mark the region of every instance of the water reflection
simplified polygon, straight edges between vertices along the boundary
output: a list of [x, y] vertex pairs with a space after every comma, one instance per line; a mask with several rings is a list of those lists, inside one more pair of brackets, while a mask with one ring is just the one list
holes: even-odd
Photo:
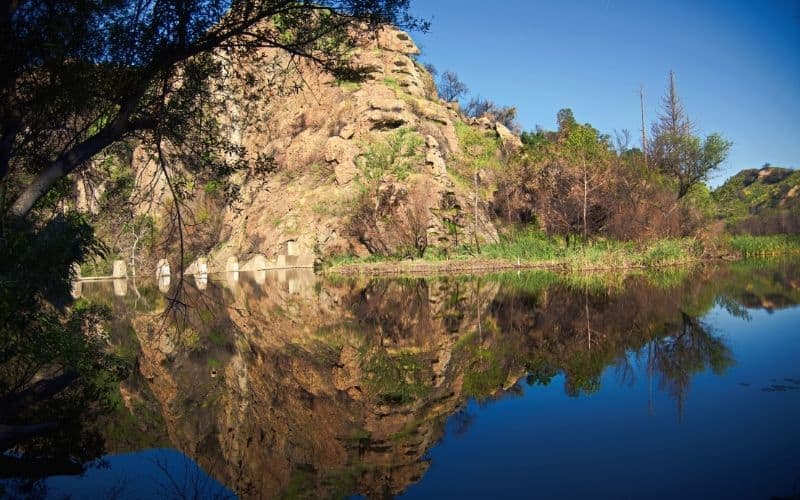
[[519, 379], [546, 386], [562, 374], [565, 394], [573, 398], [598, 392], [604, 372], [611, 367], [622, 384], [644, 375], [653, 389], [669, 395], [681, 416], [695, 375], [704, 372], [722, 373], [736, 362], [728, 343], [701, 317], [717, 304], [742, 318], [756, 308], [774, 311], [800, 302], [800, 272], [795, 264], [782, 262], [760, 268], [741, 264], [684, 275], [632, 276], [622, 280], [564, 278], [547, 273], [516, 274], [470, 278], [448, 277], [429, 279], [325, 279], [307, 270], [211, 275], [206, 283], [186, 286], [184, 301], [192, 307], [169, 309], [170, 319], [163, 321], [167, 303], [156, 284], [129, 283], [129, 293], [117, 297], [116, 283], [83, 283], [82, 295], [114, 307], [112, 344], [135, 360], [136, 371], [120, 386], [122, 407], [102, 423], [107, 451], [118, 452], [168, 445], [186, 453], [214, 478], [244, 497], [287, 496], [398, 495], [424, 475], [430, 464], [425, 454], [443, 435], [447, 419], [463, 433], [469, 432], [470, 415], [462, 410], [468, 398], [487, 401], [519, 392]]

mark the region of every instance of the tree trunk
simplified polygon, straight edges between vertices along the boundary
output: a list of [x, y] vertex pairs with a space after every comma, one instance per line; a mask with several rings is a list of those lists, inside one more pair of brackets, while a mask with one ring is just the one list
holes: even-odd
[[47, 166], [19, 196], [9, 210], [10, 215], [20, 218], [26, 217], [38, 200], [45, 195], [54, 184], [118, 139], [122, 136], [127, 122], [127, 117], [118, 116], [116, 120], [96, 135], [72, 148]]
[[641, 122], [642, 140], [642, 144], [644, 160], [645, 168], [649, 167], [648, 166], [647, 145], [646, 131], [645, 126], [644, 101], [644, 92], [643, 87], [640, 87], [640, 100]]
[[474, 204], [475, 202], [474, 211], [474, 237], [476, 249], [476, 253], [480, 254], [480, 247], [478, 237], [478, 204], [479, 200], [478, 183], [478, 172], [476, 168], [474, 175], [474, 183], [475, 195]]
[[38, 381], [30, 387], [22, 391], [9, 394], [0, 398], [0, 417], [8, 415], [13, 415], [19, 412], [24, 408], [37, 402], [49, 399], [67, 388], [78, 379], [78, 374], [74, 372], [67, 372], [58, 376], [48, 379]]
[[584, 233], [584, 237], [588, 242], [588, 223], [587, 219], [588, 191], [588, 172], [584, 163], [584, 167], [583, 171], [584, 175], [583, 184], [583, 211]]
[[43, 197], [57, 181], [64, 177], [89, 160], [108, 146], [121, 139], [127, 133], [138, 128], [128, 120], [144, 95], [147, 87], [146, 82], [142, 82], [127, 98], [115, 118], [97, 133], [63, 153], [59, 157], [44, 168], [27, 188], [23, 190], [9, 210], [9, 215], [25, 219], [39, 199]]

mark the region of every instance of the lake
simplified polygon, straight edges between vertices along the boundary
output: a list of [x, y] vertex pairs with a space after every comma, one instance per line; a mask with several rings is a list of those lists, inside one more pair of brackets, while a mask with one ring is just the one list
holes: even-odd
[[[1, 482], [7, 494], [55, 498], [181, 498], [455, 497], [620, 498], [798, 498], [800, 486], [800, 260], [774, 260], [619, 276], [575, 276], [533, 271], [469, 277], [402, 278], [327, 278], [303, 269], [213, 276], [206, 282], [189, 277], [182, 283], [84, 282], [76, 292], [85, 299], [107, 304], [113, 312], [108, 341], [133, 367], [118, 391], [115, 411], [88, 427], [102, 443], [103, 457], [88, 463], [83, 474]], [[180, 302], [170, 302], [158, 286], [172, 294], [180, 291]]]

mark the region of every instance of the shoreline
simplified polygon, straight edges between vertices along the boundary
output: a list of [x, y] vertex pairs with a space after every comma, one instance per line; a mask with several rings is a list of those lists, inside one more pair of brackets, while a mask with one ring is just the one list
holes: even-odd
[[476, 255], [462, 254], [450, 259], [440, 257], [428, 258], [369, 257], [327, 261], [318, 272], [335, 276], [420, 276], [442, 274], [486, 273], [519, 270], [540, 270], [567, 273], [603, 273], [644, 271], [729, 262], [757, 258], [767, 258], [800, 254], [800, 235], [734, 236], [711, 245], [703, 244], [695, 238], [665, 239], [638, 245], [628, 242], [607, 241], [572, 248], [560, 246], [554, 239], [535, 233], [528, 233], [488, 247], [488, 251]]
[[413, 276], [418, 277], [453, 274], [486, 274], [497, 272], [536, 270], [557, 272], [576, 273], [629, 272], [675, 268], [689, 268], [697, 265], [733, 262], [744, 260], [796, 255], [800, 255], [800, 251], [773, 252], [756, 255], [730, 254], [714, 257], [696, 258], [648, 265], [631, 263], [624, 265], [606, 265], [602, 264], [579, 266], [569, 260], [545, 261], [515, 261], [504, 259], [489, 259], [475, 258], [458, 260], [427, 261], [418, 259], [398, 261], [370, 262], [359, 262], [334, 265], [320, 270], [320, 274], [331, 276]]
[[604, 272], [623, 272], [671, 268], [684, 266], [688, 267], [704, 262], [729, 262], [743, 259], [745, 257], [719, 257], [717, 258], [693, 259], [647, 266], [635, 264], [616, 266], [598, 265], [577, 267], [571, 266], [569, 261], [515, 261], [500, 259], [472, 259], [435, 261], [416, 260], [353, 263], [336, 265], [322, 270], [322, 274], [345, 276], [387, 276], [410, 275], [419, 276], [443, 274], [482, 273], [503, 272], [517, 270], [535, 270], [559, 272], [583, 272], [587, 273]]

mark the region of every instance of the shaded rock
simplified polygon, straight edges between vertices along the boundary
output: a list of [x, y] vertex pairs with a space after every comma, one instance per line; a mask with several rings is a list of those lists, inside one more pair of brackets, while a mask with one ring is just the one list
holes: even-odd
[[355, 128], [352, 124], [348, 124], [343, 127], [340, 131], [339, 136], [343, 139], [350, 139], [354, 136], [355, 132]]
[[426, 154], [426, 162], [431, 168], [434, 175], [443, 176], [447, 176], [446, 164], [439, 150], [437, 149], [429, 149]]

